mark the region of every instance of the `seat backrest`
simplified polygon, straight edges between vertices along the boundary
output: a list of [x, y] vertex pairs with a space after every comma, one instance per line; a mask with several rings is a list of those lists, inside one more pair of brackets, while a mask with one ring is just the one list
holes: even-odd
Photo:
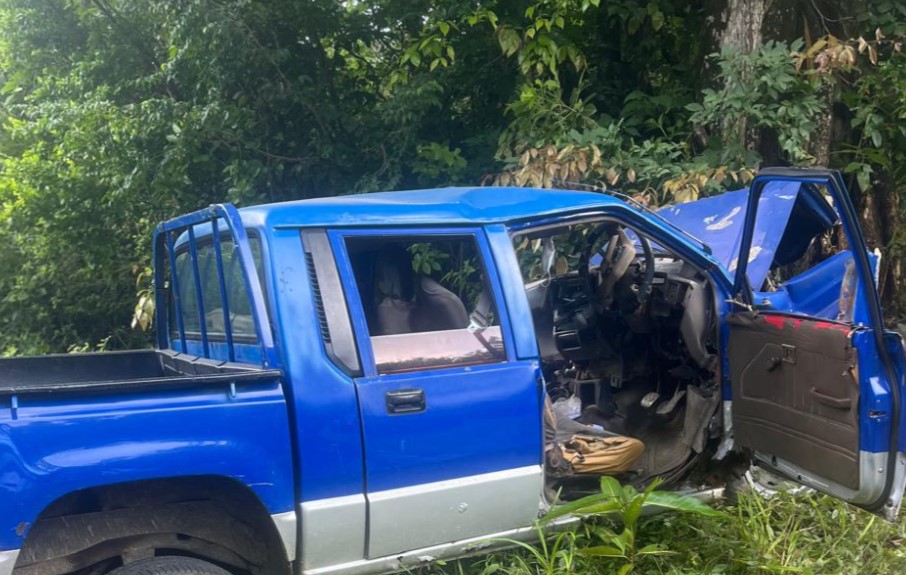
[[463, 303], [458, 296], [428, 276], [421, 276], [416, 284], [415, 303], [415, 308], [412, 315], [412, 326], [417, 332], [462, 329], [469, 326], [469, 316]]
[[375, 323], [373, 336], [392, 335], [412, 332], [412, 315], [415, 305], [412, 301], [412, 282], [413, 276], [411, 257], [403, 248], [387, 247], [376, 254], [374, 266]]

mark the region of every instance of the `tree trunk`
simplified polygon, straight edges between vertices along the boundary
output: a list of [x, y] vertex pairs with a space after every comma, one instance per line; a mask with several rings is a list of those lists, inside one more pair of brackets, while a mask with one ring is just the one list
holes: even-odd
[[[762, 29], [766, 12], [770, 0], [714, 0], [705, 4], [710, 15], [708, 19], [712, 22], [712, 42], [719, 51], [732, 50], [744, 53], [750, 53], [761, 46], [763, 38]], [[727, 118], [721, 127], [724, 140], [736, 140], [751, 148], [757, 147], [758, 135], [747, 129], [745, 118]]]
[[720, 37], [720, 47], [735, 49], [744, 53], [750, 53], [759, 47], [762, 43], [762, 28], [768, 4], [767, 0], [727, 0], [724, 20], [725, 25]]

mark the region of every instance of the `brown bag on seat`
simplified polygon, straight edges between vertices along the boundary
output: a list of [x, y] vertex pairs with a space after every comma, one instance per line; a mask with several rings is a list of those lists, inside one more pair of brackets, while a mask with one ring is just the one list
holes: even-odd
[[644, 451], [644, 443], [634, 438], [620, 436], [612, 437], [600, 437], [576, 434], [572, 436], [569, 441], [560, 446], [563, 458], [569, 463], [576, 474], [615, 475], [631, 471], [633, 464], [637, 461]]

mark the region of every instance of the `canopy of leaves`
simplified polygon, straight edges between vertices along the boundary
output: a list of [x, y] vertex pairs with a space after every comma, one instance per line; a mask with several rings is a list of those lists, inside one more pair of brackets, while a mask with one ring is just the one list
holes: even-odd
[[142, 344], [145, 336], [129, 327], [137, 290], [145, 294], [151, 230], [157, 221], [216, 202], [255, 203], [378, 190], [492, 182], [567, 187], [590, 184], [619, 187], [652, 203], [682, 200], [745, 184], [762, 157], [752, 140], [776, 142], [778, 162], [807, 164], [813, 157], [811, 132], [830, 105], [822, 92], [831, 84], [852, 116], [853, 131], [834, 160], [870, 188], [872, 176], [887, 170], [897, 182], [904, 180], [903, 90], [885, 91], [887, 85], [906, 86], [906, 64], [898, 43], [904, 19], [902, 3], [887, 2], [872, 9], [847, 8], [865, 38], [772, 43], [753, 53], [715, 52], [713, 7], [676, 0], [421, 0], [332, 1], [328, 0], [0, 0], [0, 354]]

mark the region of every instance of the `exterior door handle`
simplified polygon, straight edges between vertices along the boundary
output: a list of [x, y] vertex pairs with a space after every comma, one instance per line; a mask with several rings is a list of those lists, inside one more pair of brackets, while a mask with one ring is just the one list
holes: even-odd
[[423, 412], [426, 408], [426, 402], [424, 390], [420, 389], [403, 389], [399, 390], [389, 391], [385, 393], [385, 401], [387, 413], [392, 414], [407, 414]]

